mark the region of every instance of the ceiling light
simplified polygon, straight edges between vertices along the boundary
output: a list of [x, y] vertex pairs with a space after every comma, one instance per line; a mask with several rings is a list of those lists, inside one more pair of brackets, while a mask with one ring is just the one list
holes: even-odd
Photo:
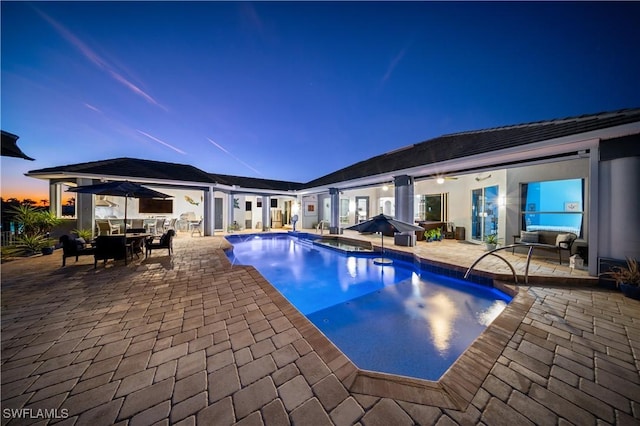
[[439, 184], [443, 184], [445, 180], [443, 177], [438, 177], [440, 178], [437, 178], [436, 182]]
[[387, 185], [383, 185], [382, 190], [384, 191], [388, 191], [389, 187]]

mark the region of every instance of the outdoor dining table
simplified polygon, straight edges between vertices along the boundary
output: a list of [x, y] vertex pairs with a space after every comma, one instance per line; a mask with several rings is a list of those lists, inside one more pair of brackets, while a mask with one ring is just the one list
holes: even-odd
[[[127, 252], [130, 253], [132, 258], [134, 253], [138, 257], [138, 255], [144, 251], [144, 243], [146, 239], [153, 236], [153, 234], [146, 232], [142, 233], [127, 233], [123, 235], [122, 234], [108, 235], [100, 236], [106, 239], [106, 238], [113, 239], [125, 237], [126, 247]], [[95, 246], [95, 241], [91, 243]], [[126, 254], [125, 256], [125, 264], [126, 262]]]
[[148, 232], [144, 233], [125, 233], [127, 246], [131, 246], [132, 253], [131, 251], [132, 257], [135, 252], [136, 255], [143, 252], [144, 242], [146, 239], [153, 236], [153, 234]]

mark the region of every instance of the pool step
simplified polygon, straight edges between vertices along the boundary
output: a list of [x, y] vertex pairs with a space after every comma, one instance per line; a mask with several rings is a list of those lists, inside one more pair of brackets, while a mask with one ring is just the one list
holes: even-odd
[[298, 238], [297, 241], [298, 244], [302, 246], [310, 248], [314, 248], [314, 244], [311, 240], [300, 238]]

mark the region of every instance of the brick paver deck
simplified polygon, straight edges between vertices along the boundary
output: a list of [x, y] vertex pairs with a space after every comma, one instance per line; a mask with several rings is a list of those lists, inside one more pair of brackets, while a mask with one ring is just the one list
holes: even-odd
[[[93, 270], [93, 258], [70, 259], [62, 269], [59, 253], [2, 264], [2, 334], [1, 375], [2, 424], [119, 425], [183, 424], [222, 425], [412, 425], [484, 424], [489, 425], [639, 424], [640, 418], [640, 303], [615, 292], [585, 287], [521, 286], [513, 302], [439, 382], [426, 382], [361, 372], [276, 292], [254, 268], [229, 264], [221, 249], [226, 243], [221, 237], [176, 238], [173, 258], [159, 252], [128, 265], [110, 262]], [[455, 258], [453, 264], [468, 267], [473, 258]], [[43, 418], [47, 413], [61, 417], [50, 421]], [[27, 413], [40, 419], [17, 419]]]

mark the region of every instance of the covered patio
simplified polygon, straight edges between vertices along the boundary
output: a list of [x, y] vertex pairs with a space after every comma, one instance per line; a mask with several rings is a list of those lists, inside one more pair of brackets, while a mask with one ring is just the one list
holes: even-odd
[[[58, 416], [59, 424], [214, 424], [218, 425], [305, 424], [367, 425], [386, 424], [560, 424], [635, 424], [640, 418], [640, 302], [624, 298], [620, 293], [586, 285], [581, 277], [571, 286], [575, 271], [536, 262], [532, 286], [519, 286], [513, 304], [494, 322], [439, 382], [420, 386], [380, 380], [353, 382], [358, 370], [252, 267], [230, 265], [223, 252], [228, 243], [221, 237], [190, 237], [181, 232], [174, 242], [174, 257], [159, 254], [122, 266], [93, 269], [93, 260], [87, 257], [61, 268], [59, 254], [18, 260], [2, 264], [2, 392], [3, 424], [23, 424], [16, 418], [21, 409], [45, 409]], [[421, 256], [467, 268], [482, 250], [480, 246], [445, 241], [417, 246]], [[497, 265], [487, 264], [483, 268], [490, 272]]]

